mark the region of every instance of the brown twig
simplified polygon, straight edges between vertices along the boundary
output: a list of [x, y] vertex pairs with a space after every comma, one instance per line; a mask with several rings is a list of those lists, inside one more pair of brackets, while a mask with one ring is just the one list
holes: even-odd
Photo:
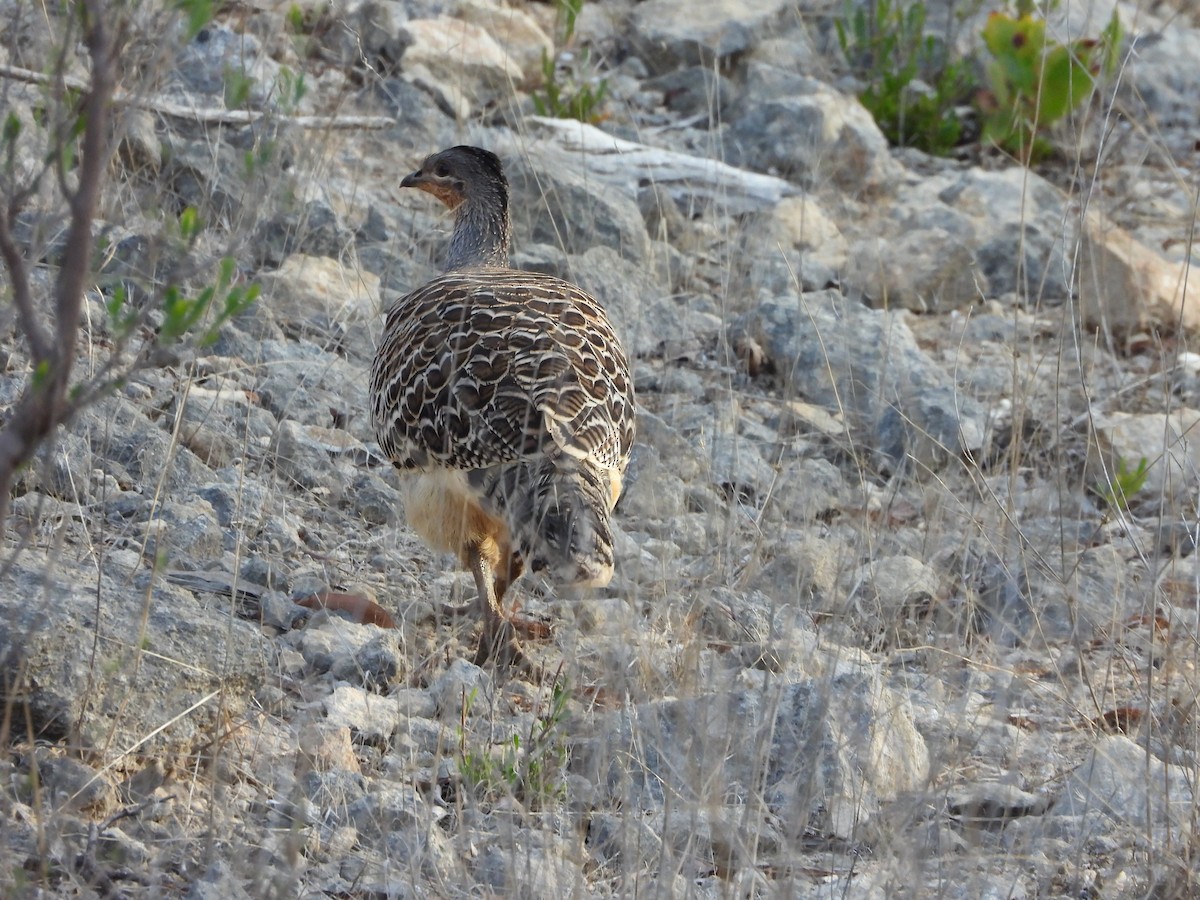
[[116, 83], [117, 49], [112, 30], [106, 21], [108, 11], [100, 0], [86, 0], [79, 6], [84, 42], [91, 58], [92, 78], [80, 110], [84, 123], [77, 188], [67, 196], [70, 215], [63, 262], [55, 287], [55, 323], [52, 337], [36, 320], [27, 269], [12, 237], [8, 218], [15, 210], [5, 209], [5, 220], [0, 227], [0, 254], [8, 267], [14, 300], [33, 358], [34, 372], [0, 432], [0, 540], [6, 529], [12, 480], [18, 468], [28, 461], [40, 445], [64, 419], [69, 408], [67, 393], [74, 362], [84, 289], [90, 272], [92, 245], [91, 228], [110, 154], [109, 115]]
[[[251, 124], [270, 114], [266, 112], [193, 107], [154, 97], [147, 97], [118, 91], [112, 98], [113, 104], [134, 107], [166, 116], [206, 124], [238, 125]], [[382, 129], [395, 125], [394, 118], [383, 116], [315, 116], [276, 116], [282, 121], [300, 128], [341, 130], [356, 129]], [[35, 84], [59, 83], [77, 89], [87, 89], [87, 83], [81, 79], [65, 76], [60, 80], [39, 72], [9, 65], [0, 64], [0, 77]]]

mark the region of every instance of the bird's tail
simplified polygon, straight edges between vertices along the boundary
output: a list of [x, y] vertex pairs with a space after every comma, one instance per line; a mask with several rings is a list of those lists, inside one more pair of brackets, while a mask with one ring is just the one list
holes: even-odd
[[608, 585], [613, 573], [614, 556], [611, 509], [619, 489], [615, 474], [588, 461], [562, 455], [472, 472], [472, 484], [483, 493], [489, 506], [507, 523], [514, 542], [530, 571], [540, 572], [557, 584], [581, 587]]

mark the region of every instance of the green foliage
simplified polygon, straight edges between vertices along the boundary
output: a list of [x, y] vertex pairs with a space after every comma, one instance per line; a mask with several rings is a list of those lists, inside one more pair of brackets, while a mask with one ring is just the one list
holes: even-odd
[[[560, 71], [558, 56], [543, 51], [541, 65], [544, 83], [540, 92], [534, 92], [531, 98], [538, 115], [558, 118], [570, 118], [588, 122], [599, 121], [599, 110], [608, 92], [608, 80], [589, 75], [593, 69], [589, 53], [585, 50], [579, 53], [577, 61], [572, 57], [573, 65]], [[584, 0], [557, 0], [558, 17], [562, 27], [560, 45], [569, 45], [574, 35], [576, 20], [584, 5]]]
[[290, 32], [298, 35], [304, 33], [306, 29], [304, 10], [297, 4], [293, 3], [289, 7], [286, 13], [286, 23]]
[[982, 33], [984, 44], [993, 58], [986, 67], [990, 95], [984, 108], [983, 138], [1027, 163], [1046, 155], [1050, 149], [1042, 133], [1087, 99], [1101, 76], [1111, 75], [1116, 65], [1122, 30], [1115, 10], [1099, 40], [1081, 39], [1065, 45], [1047, 37], [1045, 20], [1032, 15], [1026, 4], [1018, 4], [1018, 18], [992, 12]]
[[1141, 457], [1136, 469], [1130, 470], [1125, 459], [1118, 460], [1116, 475], [1107, 484], [1102, 483], [1097, 486], [1096, 491], [1111, 509], [1128, 509], [1128, 500], [1142, 490], [1148, 477], [1149, 464], [1146, 457]]
[[892, 144], [917, 148], [935, 155], [947, 155], [958, 144], [962, 134], [962, 124], [955, 110], [970, 95], [976, 84], [968, 61], [950, 59], [946, 50], [935, 37], [925, 35], [926, 7], [921, 1], [902, 9], [899, 0], [875, 0], [873, 6], [852, 8], [848, 2], [843, 18], [834, 22], [843, 54], [866, 85], [858, 97]]
[[533, 93], [532, 98], [535, 109], [539, 115], [557, 118], [570, 118], [586, 122], [594, 122], [598, 120], [597, 110], [607, 95], [607, 79], [602, 79], [594, 86], [590, 83], [559, 79], [558, 68], [555, 58], [543, 52], [542, 61], [542, 72], [545, 80], [541, 93]]
[[22, 130], [22, 123], [16, 113], [11, 111], [5, 119], [2, 135], [2, 139], [5, 144], [11, 144], [17, 140]]
[[497, 747], [480, 751], [460, 745], [459, 771], [464, 784], [480, 802], [496, 802], [508, 796], [516, 797], [535, 810], [565, 798], [565, 774], [569, 753], [564, 734], [560, 726], [566, 713], [567, 693], [565, 685], [561, 681], [554, 684], [549, 709], [535, 720], [524, 742], [517, 732]]
[[[220, 327], [231, 318], [248, 308], [258, 297], [261, 288], [256, 284], [234, 284], [236, 273], [236, 261], [231, 257], [225, 257], [220, 262], [214, 282], [205, 287], [194, 297], [187, 297], [178, 285], [168, 285], [163, 292], [163, 321], [159, 329], [158, 338], [160, 344], [168, 344], [177, 341], [198, 324], [213, 306], [213, 302], [218, 296], [222, 298], [198, 343], [205, 347], [217, 339]], [[120, 305], [109, 309], [120, 313]]]
[[296, 112], [302, 99], [307, 95], [308, 87], [303, 72], [295, 72], [286, 66], [282, 66], [279, 72], [278, 84], [280, 92], [278, 103], [279, 108], [286, 114], [292, 114]]
[[247, 106], [254, 83], [253, 77], [244, 72], [227, 67], [224, 71], [224, 99], [226, 107], [230, 109], [241, 109]]
[[187, 19], [186, 39], [190, 41], [213, 19], [213, 7], [212, 0], [176, 0], [175, 7], [184, 13]]

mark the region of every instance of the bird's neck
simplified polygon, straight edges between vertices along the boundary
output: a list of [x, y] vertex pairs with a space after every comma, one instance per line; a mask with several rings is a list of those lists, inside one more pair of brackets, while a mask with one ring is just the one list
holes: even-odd
[[449, 271], [472, 267], [507, 267], [509, 262], [511, 227], [507, 209], [507, 193], [502, 191], [487, 196], [471, 198], [457, 207], [455, 225], [443, 269]]

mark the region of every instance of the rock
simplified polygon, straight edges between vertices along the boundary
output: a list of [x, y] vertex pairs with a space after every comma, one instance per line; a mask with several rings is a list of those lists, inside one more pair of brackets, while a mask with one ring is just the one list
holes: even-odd
[[[310, 200], [292, 209], [280, 212], [259, 222], [251, 243], [255, 261], [259, 266], [278, 267], [292, 254], [297, 253], [315, 257], [324, 256], [338, 258], [353, 241], [353, 235], [342, 225], [334, 211], [321, 200]], [[360, 293], [370, 285], [357, 286], [362, 277], [360, 272], [356, 278], [343, 278], [348, 293]], [[314, 274], [325, 279], [327, 285], [336, 278], [336, 273], [314, 268]], [[295, 277], [296, 269], [292, 269], [284, 278]], [[322, 290], [320, 285], [312, 290]]]
[[495, 690], [494, 682], [485, 670], [462, 659], [455, 659], [429, 687], [429, 693], [435, 699], [439, 716], [458, 718], [480, 709], [485, 710], [490, 706], [490, 700]]
[[303, 764], [317, 772], [337, 771], [355, 773], [361, 773], [360, 766], [351, 741], [351, 732], [348, 727], [334, 726], [327, 723], [309, 724], [298, 738], [303, 755]]
[[536, 163], [532, 166], [523, 160], [513, 160], [506, 169], [510, 184], [514, 231], [521, 244], [532, 242], [551, 244], [573, 255], [581, 255], [594, 246], [607, 246], [636, 264], [644, 260], [649, 248], [649, 238], [634, 196], [609, 190], [574, 173], [573, 169]]
[[[780, 178], [739, 169], [718, 160], [652, 146], [616, 137], [586, 123], [541, 117], [530, 117], [525, 124], [539, 139], [536, 159], [541, 164], [540, 175], [547, 170], [579, 172], [590, 182], [600, 181], [633, 198], [646, 183], [655, 184], [668, 193], [689, 213], [711, 207], [732, 214], [767, 209], [784, 197], [796, 193], [795, 186]], [[523, 157], [530, 149], [528, 135], [520, 137], [497, 135], [498, 144], [510, 159]], [[530, 197], [542, 203], [541, 192]]]
[[1165, 841], [1187, 840], [1192, 831], [1191, 807], [1194, 800], [1190, 768], [1166, 764], [1148, 755], [1144, 749], [1125, 737], [1118, 735], [1100, 739], [1091, 750], [1084, 762], [1071, 773], [1048, 814], [1052, 816], [1070, 816], [1076, 819], [1078, 839], [1120, 834], [1129, 828], [1160, 846]]
[[417, 67], [425, 68], [438, 83], [454, 86], [473, 109], [481, 108], [489, 102], [510, 96], [512, 85], [523, 83], [525, 75], [515, 58], [482, 27], [464, 19], [441, 16], [428, 19], [410, 19], [402, 27], [410, 43], [402, 59], [405, 72]]
[[310, 15], [313, 20], [308, 30], [313, 44], [309, 53], [318, 53], [343, 68], [368, 69], [372, 74], [387, 76], [395, 73], [409, 44], [409, 35], [400, 27], [406, 16], [402, 5], [391, 0], [341, 0], [330, 8], [323, 5], [315, 6]]
[[[970, 251], [993, 296], [1015, 294], [1025, 303], [1063, 302], [1074, 293], [1068, 279], [1073, 266], [1063, 234], [1063, 223], [1069, 218], [1065, 196], [1054, 186], [1034, 173], [1016, 167], [993, 173], [975, 167], [964, 172], [952, 172], [900, 191], [906, 211], [916, 204], [918, 221], [926, 228], [939, 228], [956, 237], [964, 248]], [[901, 229], [911, 226], [904, 218], [895, 223]]]
[[807, 189], [830, 181], [858, 195], [890, 192], [900, 177], [899, 167], [891, 158], [887, 142], [867, 110], [813, 78], [776, 73], [768, 67], [752, 65], [745, 95], [750, 100], [723, 137], [724, 157], [730, 164], [780, 176]]
[[866, 442], [894, 466], [907, 458], [937, 469], [948, 457], [983, 447], [988, 420], [981, 406], [959, 392], [946, 374], [921, 351], [907, 326], [893, 313], [867, 309], [842, 297], [835, 290], [803, 295], [799, 303], [785, 300], [764, 300], [755, 312], [742, 319], [739, 328], [762, 346], [782, 377], [796, 393], [841, 414], [869, 435]]
[[1080, 298], [1085, 324], [1121, 338], [1144, 327], [1200, 329], [1200, 303], [1196, 302], [1194, 292], [1186, 291], [1188, 268], [1187, 262], [1171, 262], [1136, 240], [1133, 236], [1106, 217], [1090, 211], [1083, 221], [1079, 244]]
[[314, 672], [330, 672], [335, 678], [359, 686], [376, 689], [398, 680], [406, 668], [399, 646], [400, 631], [354, 622], [322, 611], [311, 618], [307, 627], [297, 634], [296, 647]]
[[269, 308], [271, 315], [287, 327], [298, 326], [302, 335], [304, 328], [328, 329], [330, 323], [372, 320], [379, 314], [380, 280], [377, 276], [358, 267], [348, 268], [338, 260], [327, 256], [314, 257], [298, 254], [287, 257], [275, 272], [265, 273], [259, 278], [264, 290], [259, 303]]
[[205, 500], [197, 500], [191, 503], [184, 504], [168, 501], [159, 504], [153, 509], [154, 517], [143, 524], [146, 557], [151, 560], [174, 560], [182, 556], [201, 559], [218, 557], [223, 549], [223, 532], [210, 505]]
[[471, 864], [472, 872], [480, 884], [497, 895], [532, 900], [539, 898], [573, 896], [585, 889], [586, 880], [581, 864], [564, 839], [555, 846], [538, 846], [536, 842], [515, 835], [509, 847], [492, 845], [486, 848]]
[[672, 112], [685, 116], [706, 115], [710, 127], [718, 127], [722, 122], [727, 121], [740, 99], [740, 92], [736, 84], [709, 66], [693, 66], [688, 68], [674, 70], [646, 82], [644, 87], [662, 94], [662, 105]]
[[[207, 105], [218, 107], [228, 105], [233, 108], [246, 104], [251, 108], [261, 108], [278, 97], [280, 70], [279, 64], [263, 53], [260, 42], [251, 34], [239, 33], [221, 23], [209, 23], [175, 57], [171, 71], [177, 83], [184, 91], [207, 96]], [[245, 84], [245, 98], [238, 98], [230, 92]]]
[[871, 306], [889, 309], [903, 308], [924, 313], [969, 307], [977, 303], [987, 284], [969, 247], [964, 244], [961, 234], [935, 228], [911, 231], [889, 239], [867, 239], [856, 242], [846, 255], [845, 279], [863, 291]]
[[850, 582], [848, 619], [852, 622], [855, 631], [866, 636], [867, 643], [873, 648], [896, 646], [922, 645], [927, 643], [928, 626], [925, 621], [942, 592], [938, 573], [919, 560], [905, 556], [875, 558], [859, 568]]
[[44, 799], [56, 809], [87, 813], [94, 816], [102, 817], [110, 813], [116, 805], [118, 799], [115, 787], [105, 774], [79, 760], [59, 754], [48, 752], [46, 748], [39, 748], [34, 751], [32, 762], [37, 771], [36, 779], [46, 794]]
[[[1126, 34], [1136, 33], [1136, 51], [1118, 85], [1119, 102], [1128, 103], [1132, 122], [1151, 120], [1158, 124], [1158, 134], [1151, 140], [1176, 159], [1185, 158], [1185, 154], [1194, 152], [1194, 127], [1200, 116], [1196, 99], [1200, 94], [1200, 78], [1194, 65], [1196, 40], [1200, 38], [1200, 30], [1194, 17], [1190, 29], [1177, 17], [1183, 14], [1185, 7], [1167, 11], [1172, 24], [1143, 22], [1120, 7]], [[1145, 159], [1141, 154], [1151, 141], [1150, 136], [1141, 136], [1135, 127], [1128, 132], [1128, 159]], [[1092, 35], [1097, 30], [1093, 22]]]
[[188, 208], [195, 209], [201, 222], [241, 219], [246, 192], [244, 154], [223, 141], [212, 148], [207, 142], [192, 140], [169, 134], [164, 139], [164, 160], [159, 177], [164, 187], [162, 203], [178, 215]]
[[237, 716], [263, 676], [262, 661], [269, 653], [269, 643], [254, 625], [231, 618], [227, 607], [201, 605], [192, 594], [138, 573], [131, 584], [65, 558], [52, 559], [30, 548], [17, 559], [6, 578], [8, 589], [0, 594], [0, 664], [15, 676], [0, 686], [3, 701], [26, 709], [35, 732], [30, 738], [66, 741], [101, 760], [114, 760], [133, 749], [171, 759], [187, 757], [208, 748], [228, 716]]
[[494, 4], [483, 0], [458, 0], [457, 15], [467, 22], [478, 26], [494, 39], [526, 76], [527, 81], [537, 80], [533, 77], [540, 72], [544, 56], [553, 56], [555, 51], [552, 39], [530, 14], [515, 6]]
[[347, 728], [361, 741], [376, 743], [388, 741], [404, 721], [404, 717], [393, 701], [360, 687], [348, 684], [339, 684], [324, 701], [325, 723], [329, 728]]
[[663, 73], [685, 65], [698, 66], [714, 69], [747, 52], [757, 40], [766, 36], [781, 24], [790, 7], [784, 0], [748, 0], [744, 2], [729, 0], [700, 0], [687, 6], [681, 6], [668, 0], [649, 0], [635, 6], [631, 22], [633, 27], [631, 35], [636, 50], [655, 72]]
[[[746, 251], [752, 262], [757, 262], [756, 257], [777, 255], [780, 248], [798, 251], [796, 255], [808, 262], [815, 262], [834, 270], [841, 270], [847, 262], [848, 243], [833, 220], [824, 210], [816, 198], [805, 195], [785, 197], [761, 217], [756, 227], [749, 229]], [[793, 271], [800, 272], [800, 260], [789, 255], [789, 260], [794, 260]]]
[[709, 438], [710, 460], [710, 478], [713, 485], [729, 496], [755, 502], [766, 496], [777, 477], [776, 469], [764, 459], [764, 452], [770, 451], [754, 440], [731, 432], [715, 431]]
[[[736, 784], [742, 790], [757, 785], [747, 802], [764, 802], [787, 830], [784, 841], [799, 840], [810, 827], [849, 839], [899, 793], [924, 788], [930, 768], [927, 748], [897, 697], [869, 676], [842, 676], [819, 681], [780, 685], [772, 689], [646, 704], [603, 720], [593, 744], [575, 755], [573, 770], [593, 780], [610, 802], [622, 804], [626, 810], [661, 808], [667, 795], [676, 811], [703, 807], [722, 798]], [[664, 833], [664, 840], [675, 841], [678, 836]]]
[[1123, 481], [1125, 498], [1132, 510], [1153, 513], [1162, 496], [1168, 496], [1179, 502], [1196, 491], [1200, 449], [1190, 437], [1200, 421], [1200, 410], [1179, 406], [1166, 415], [1155, 413], [1097, 412], [1092, 418], [1096, 439], [1095, 444], [1089, 444], [1086, 468], [1088, 483], [1101, 491], [1120, 491], [1122, 470], [1131, 475], [1138, 470], [1143, 459], [1146, 463], [1145, 477], [1139, 489], [1128, 477]]
[[178, 418], [180, 442], [208, 467], [214, 469], [229, 467], [242, 460], [268, 439], [279, 425], [271, 414], [252, 404], [248, 392], [233, 385], [211, 388], [192, 385], [177, 401], [175, 414]]

